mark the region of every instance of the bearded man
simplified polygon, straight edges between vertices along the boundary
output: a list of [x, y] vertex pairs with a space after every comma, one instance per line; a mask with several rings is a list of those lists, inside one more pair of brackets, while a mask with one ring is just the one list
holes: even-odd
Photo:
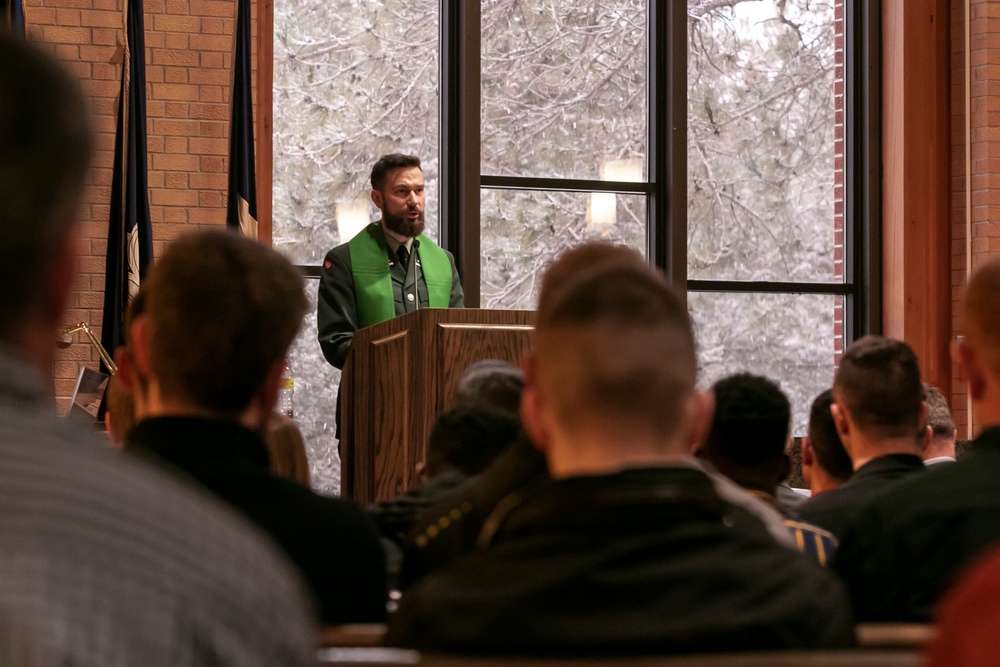
[[318, 338], [325, 357], [335, 368], [343, 368], [356, 330], [423, 308], [463, 308], [463, 291], [452, 254], [423, 235], [425, 199], [424, 178], [418, 157], [399, 154], [381, 156], [371, 171], [371, 199], [382, 214], [381, 220], [372, 223], [348, 242], [336, 247], [326, 255], [320, 281], [318, 304]]

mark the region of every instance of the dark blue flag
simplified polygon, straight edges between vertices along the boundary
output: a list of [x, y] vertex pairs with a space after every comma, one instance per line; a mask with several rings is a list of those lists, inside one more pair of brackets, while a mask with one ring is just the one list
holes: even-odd
[[148, 191], [147, 166], [146, 103], [144, 28], [142, 0], [128, 0], [125, 7], [127, 31], [124, 51], [121, 86], [116, 133], [105, 280], [105, 295], [101, 344], [111, 353], [125, 341], [124, 318], [128, 305], [138, 290], [142, 278], [152, 263], [152, 238]]
[[230, 229], [239, 229], [246, 236], [257, 239], [257, 212], [251, 81], [250, 0], [237, 0], [231, 108], [228, 201], [226, 224]]
[[0, 13], [3, 17], [4, 23], [13, 33], [23, 38], [25, 35], [25, 23], [22, 0], [0, 0]]

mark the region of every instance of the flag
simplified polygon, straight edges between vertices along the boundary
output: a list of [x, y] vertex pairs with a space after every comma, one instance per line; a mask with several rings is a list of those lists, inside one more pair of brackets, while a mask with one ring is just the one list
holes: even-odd
[[25, 23], [22, 0], [0, 0], [0, 13], [3, 17], [4, 23], [13, 33], [23, 38], [25, 37]]
[[105, 295], [101, 344], [111, 353], [125, 341], [124, 318], [129, 303], [138, 291], [141, 280], [152, 263], [152, 239], [148, 192], [146, 127], [144, 22], [142, 0], [126, 0], [125, 15], [126, 37], [124, 47], [120, 96], [116, 132], [105, 279]]
[[227, 226], [232, 229], [239, 229], [246, 236], [257, 239], [257, 211], [251, 80], [250, 7], [249, 0], [237, 0], [236, 26], [234, 33], [234, 44], [231, 110]]

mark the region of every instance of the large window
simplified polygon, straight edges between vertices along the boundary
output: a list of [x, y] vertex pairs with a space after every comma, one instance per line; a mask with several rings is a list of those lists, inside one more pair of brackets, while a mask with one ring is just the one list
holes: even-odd
[[[873, 276], [867, 256], [877, 229], [877, 138], [865, 120], [875, 113], [867, 56], [877, 52], [876, 4], [857, 0], [690, 0], [686, 3], [640, 0], [281, 0], [275, 5], [274, 244], [315, 277], [324, 253], [376, 213], [367, 202], [367, 171], [380, 153], [399, 150], [422, 156], [429, 187], [428, 228], [456, 255], [469, 301], [484, 308], [529, 309], [536, 305], [540, 274], [560, 251], [589, 238], [606, 238], [636, 248], [686, 291], [699, 338], [701, 385], [741, 369], [778, 379], [793, 401], [795, 432], [802, 434], [811, 397], [830, 385], [838, 356], [853, 337], [878, 327], [865, 291]], [[314, 318], [295, 348], [296, 392], [319, 487], [333, 491], [340, 482], [332, 428], [337, 373], [327, 367], [317, 349]]]

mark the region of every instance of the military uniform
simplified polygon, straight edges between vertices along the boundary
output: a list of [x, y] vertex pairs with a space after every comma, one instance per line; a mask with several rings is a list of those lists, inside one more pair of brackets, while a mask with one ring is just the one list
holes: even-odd
[[373, 222], [349, 242], [336, 247], [326, 255], [319, 285], [317, 322], [319, 343], [326, 359], [338, 369], [343, 366], [356, 330], [423, 308], [463, 308], [464, 297], [453, 256], [422, 234], [413, 239], [408, 261], [401, 261], [396, 252], [398, 244], [384, 233], [379, 222]]

